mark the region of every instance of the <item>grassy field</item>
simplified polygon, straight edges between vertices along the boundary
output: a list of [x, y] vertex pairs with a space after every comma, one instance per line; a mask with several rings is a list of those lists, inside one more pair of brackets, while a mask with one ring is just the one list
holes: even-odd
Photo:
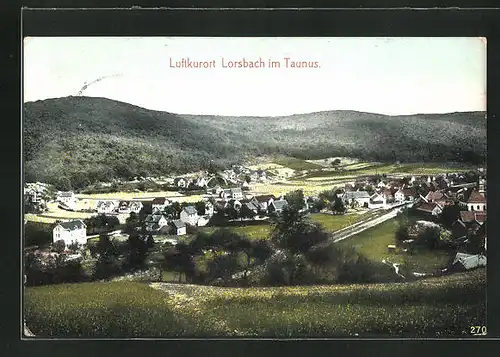
[[[261, 238], [267, 239], [269, 235], [270, 231], [270, 225], [264, 222], [263, 224], [242, 226], [228, 227], [231, 231], [243, 236], [245, 236], [251, 239], [263, 239]], [[212, 233], [216, 231], [220, 227], [204, 227], [199, 230], [207, 233]]]
[[321, 224], [325, 229], [330, 232], [334, 232], [341, 229], [353, 224], [366, 217], [362, 214], [357, 214], [335, 215], [318, 213], [316, 214], [311, 214], [311, 218], [316, 222]]
[[76, 197], [82, 199], [91, 199], [95, 200], [104, 199], [118, 199], [129, 200], [135, 198], [141, 198], [164, 197], [180, 197], [184, 196], [180, 193], [175, 191], [158, 191], [156, 192], [119, 192], [107, 193], [85, 194], [77, 194]]
[[[365, 217], [365, 215], [363, 214], [333, 215], [320, 213], [315, 214], [311, 214], [312, 220], [321, 224], [329, 232], [337, 231], [354, 223]], [[263, 224], [231, 227], [229, 227], [230, 230], [241, 235], [246, 236], [251, 239], [255, 239], [268, 238], [270, 231], [270, 225], [264, 221]], [[208, 233], [213, 233], [218, 227], [204, 227], [199, 230]]]
[[261, 183], [250, 183], [250, 191], [255, 195], [272, 194], [278, 197], [295, 190], [302, 189], [306, 196], [316, 195], [322, 191], [328, 190], [334, 187], [338, 187], [343, 184], [350, 181], [343, 179], [333, 179], [329, 178], [324, 182], [315, 182], [304, 180], [297, 180], [293, 179], [285, 182]]
[[354, 175], [358, 176], [380, 174], [406, 174], [415, 175], [436, 174], [449, 172], [453, 172], [472, 169], [469, 166], [433, 163], [409, 163], [400, 165], [380, 163], [357, 163], [354, 165], [345, 166], [342, 170], [327, 170], [313, 171], [304, 176], [300, 177], [300, 180], [322, 177], [333, 177], [331, 178], [346, 176], [350, 176]]
[[282, 166], [295, 170], [309, 170], [320, 169], [323, 167], [322, 166], [312, 162], [304, 160], [291, 157], [285, 157], [283, 158], [278, 158], [274, 160], [274, 162]]
[[427, 250], [422, 250], [411, 255], [403, 252], [399, 253], [389, 253], [387, 246], [395, 243], [395, 233], [398, 227], [398, 221], [394, 219], [385, 222], [375, 227], [371, 228], [345, 240], [338, 242], [341, 247], [354, 247], [359, 253], [372, 260], [379, 262], [385, 259], [393, 263], [399, 263], [404, 265], [410, 272], [431, 273], [438, 269], [444, 268], [450, 258], [450, 252], [435, 250], [431, 251]]
[[144, 283], [124, 282], [105, 282], [57, 285], [27, 288], [25, 292], [24, 308], [27, 325], [37, 336], [52, 337], [158, 337], [181, 336], [235, 336], [292, 337], [375, 336], [416, 337], [467, 336], [470, 325], [483, 325], [485, 321], [485, 293], [486, 283], [485, 270], [481, 270], [409, 283], [390, 284], [318, 286], [271, 288], [226, 288], [156, 283], [151, 287]]

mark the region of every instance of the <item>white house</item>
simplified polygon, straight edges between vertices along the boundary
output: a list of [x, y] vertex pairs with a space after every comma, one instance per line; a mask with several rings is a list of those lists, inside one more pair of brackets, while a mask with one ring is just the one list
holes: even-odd
[[167, 206], [168, 206], [172, 203], [169, 201], [164, 197], [156, 197], [158, 198], [154, 198], [152, 202], [152, 208], [153, 212], [163, 212]]
[[199, 187], [206, 187], [208, 183], [207, 184], [207, 180], [203, 177], [198, 178], [195, 182], [195, 185]]
[[378, 188], [386, 188], [387, 186], [387, 182], [382, 180], [375, 186]]
[[185, 188], [187, 185], [187, 181], [183, 178], [179, 178], [177, 181], [177, 186], [181, 188]]
[[243, 193], [241, 189], [242, 188], [233, 188], [229, 189], [225, 189], [219, 193], [219, 195], [221, 198], [228, 199], [233, 199], [238, 200], [243, 198]]
[[65, 192], [59, 191], [56, 196], [56, 201], [62, 203], [63, 203], [69, 206], [74, 205], [72, 204], [76, 203], [76, 197], [72, 191], [69, 191]]
[[242, 188], [234, 188], [232, 189], [231, 190], [231, 197], [236, 200], [239, 200], [243, 198], [243, 193], [241, 189]]
[[118, 208], [118, 213], [127, 214], [132, 213], [130, 212], [139, 213], [143, 206], [142, 202], [138, 201], [120, 201]]
[[196, 208], [193, 206], [187, 206], [181, 211], [180, 216], [180, 220], [187, 224], [194, 226], [196, 226], [199, 217]]
[[79, 244], [87, 244], [86, 231], [86, 226], [82, 220], [74, 220], [72, 221], [62, 222], [56, 225], [56, 226], [53, 230], [53, 242], [63, 240], [67, 246], [75, 242]]
[[142, 210], [143, 206], [143, 203], [140, 201], [130, 201], [129, 206], [130, 213], [131, 212], [138, 213]]
[[341, 197], [344, 203], [344, 204], [349, 205], [353, 203], [353, 202], [358, 205], [362, 207], [369, 207], [370, 201], [370, 196], [367, 191], [347, 191]]
[[173, 220], [172, 223], [173, 228], [176, 235], [185, 235], [186, 233], [186, 227], [185, 223], [181, 220]]
[[368, 206], [371, 209], [381, 208], [386, 206], [387, 201], [385, 196], [382, 194], [374, 193], [370, 198]]
[[163, 227], [169, 224], [165, 216], [157, 214], [151, 214], [146, 217], [145, 222], [145, 229], [150, 232], [153, 232], [158, 231]]
[[417, 195], [414, 191], [414, 190], [407, 188], [401, 188], [394, 194], [395, 202], [411, 201], [415, 200], [415, 199]]
[[261, 210], [266, 212], [269, 206], [276, 198], [274, 195], [262, 195], [260, 196], [256, 196], [252, 198], [251, 202]]
[[273, 202], [271, 202], [268, 208], [269, 211], [272, 212], [281, 213], [283, 209], [287, 204], [287, 201], [285, 200], [273, 200]]
[[115, 200], [102, 200], [97, 202], [97, 212], [100, 213], [114, 213], [118, 211], [119, 203], [119, 201]]

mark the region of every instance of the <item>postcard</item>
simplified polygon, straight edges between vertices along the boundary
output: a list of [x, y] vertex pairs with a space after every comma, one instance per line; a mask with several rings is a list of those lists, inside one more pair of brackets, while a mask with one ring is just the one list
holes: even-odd
[[23, 43], [23, 180], [24, 190], [23, 277], [23, 321], [25, 338], [425, 338], [486, 336], [487, 189], [486, 144], [486, 39], [467, 37], [316, 37], [245, 37], [25, 37]]

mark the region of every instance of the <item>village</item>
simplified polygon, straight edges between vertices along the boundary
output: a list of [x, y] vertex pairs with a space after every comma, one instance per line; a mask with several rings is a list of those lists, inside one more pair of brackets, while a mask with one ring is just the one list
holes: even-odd
[[[45, 184], [27, 184], [24, 191], [25, 203], [32, 211], [41, 214], [56, 203], [59, 210], [70, 212], [85, 212], [89, 218], [57, 220], [52, 232], [52, 243], [64, 241], [66, 255], [75, 259], [79, 257], [79, 247], [85, 246], [89, 240], [97, 239], [100, 234], [95, 234], [97, 217], [113, 218], [115, 223], [110, 225], [105, 218], [100, 231], [118, 239], [126, 240], [131, 232], [116, 228], [131, 220], [135, 222], [134, 229], [144, 237], [150, 236], [157, 243], [169, 242], [175, 244], [198, 229], [208, 226], [222, 226], [237, 222], [241, 225], [268, 222], [270, 216], [279, 214], [287, 204], [285, 195], [265, 194], [252, 192], [252, 184], [272, 181], [285, 182], [295, 176], [304, 174], [303, 170], [282, 169], [278, 172], [271, 170], [253, 170], [243, 166], [234, 166], [230, 169], [213, 174], [206, 172], [174, 178], [164, 181], [180, 192], [194, 191], [198, 200], [185, 200], [181, 197], [133, 197], [129, 199], [99, 199], [91, 200], [80, 198], [73, 192], [48, 192]], [[369, 217], [362, 229], [372, 227], [396, 216], [405, 207], [410, 207], [420, 220], [437, 221], [448, 207], [459, 207], [449, 226], [449, 239], [458, 245], [466, 243], [470, 233], [482, 232], [483, 245], [486, 251], [486, 171], [481, 168], [474, 173], [446, 173], [431, 175], [389, 175], [383, 174], [358, 176], [341, 187], [327, 188], [315, 195], [304, 195], [303, 211], [333, 215], [357, 215]], [[349, 229], [355, 230], [356, 224], [338, 230], [338, 240], [347, 238]], [[474, 255], [460, 254], [457, 259], [470, 259]], [[394, 250], [397, 246], [390, 244], [387, 249]], [[481, 255], [481, 265], [486, 261]], [[413, 241], [407, 238], [406, 243]]]

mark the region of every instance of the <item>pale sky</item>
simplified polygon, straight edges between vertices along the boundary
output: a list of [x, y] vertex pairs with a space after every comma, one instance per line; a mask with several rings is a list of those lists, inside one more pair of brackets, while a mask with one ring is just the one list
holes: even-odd
[[[82, 91], [81, 95], [114, 99], [150, 109], [182, 114], [193, 114], [271, 116], [306, 113], [327, 110], [353, 110], [386, 114], [442, 113], [461, 111], [486, 111], [486, 40], [481, 38], [226, 38], [160, 37], [127, 38], [119, 37], [31, 37], [24, 40], [24, 102], [75, 95], [86, 85], [97, 80]], [[216, 68], [170, 68], [170, 58], [173, 63], [187, 57], [192, 61], [215, 61]], [[223, 57], [225, 62], [262, 59], [266, 64], [266, 68], [221, 68]], [[321, 68], [285, 68], [285, 57], [300, 61], [317, 61]], [[268, 68], [269, 58], [282, 62], [280, 68]]]

